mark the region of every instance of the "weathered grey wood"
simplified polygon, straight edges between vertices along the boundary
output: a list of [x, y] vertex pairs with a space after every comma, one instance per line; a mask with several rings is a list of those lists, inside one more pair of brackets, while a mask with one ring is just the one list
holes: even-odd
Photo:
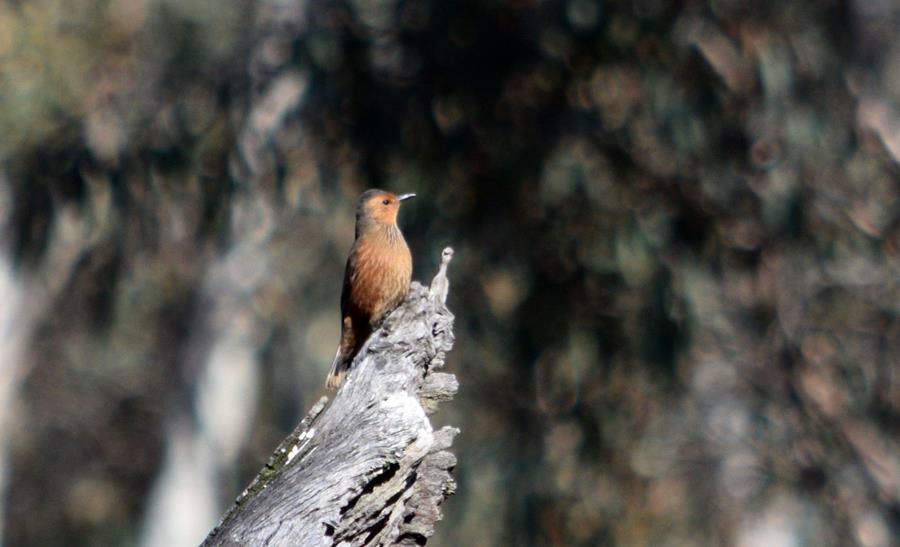
[[323, 397], [276, 450], [271, 459], [203, 543], [207, 546], [259, 545], [312, 546], [423, 545], [433, 533], [435, 524], [441, 517], [439, 504], [456, 490], [450, 473], [457, 461], [448, 450], [458, 430], [450, 426], [434, 431], [427, 416], [440, 401], [450, 400], [458, 388], [454, 375], [438, 372], [453, 342], [453, 316], [444, 305], [447, 291], [446, 267], [452, 257], [452, 249], [446, 248], [442, 256], [442, 267], [429, 289], [414, 281], [406, 301], [385, 319], [360, 352], [333, 402]]

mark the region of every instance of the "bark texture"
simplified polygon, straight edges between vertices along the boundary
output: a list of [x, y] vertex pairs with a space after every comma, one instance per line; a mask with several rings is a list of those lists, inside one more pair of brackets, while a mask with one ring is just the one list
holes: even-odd
[[453, 315], [446, 309], [446, 266], [453, 254], [449, 247], [443, 254], [442, 267], [429, 289], [414, 281], [407, 298], [372, 335], [358, 355], [344, 383], [331, 402], [323, 396], [289, 437], [278, 447], [269, 462], [206, 539], [204, 546], [259, 545], [345, 546], [384, 545], [423, 545], [433, 533], [435, 523], [441, 518], [440, 505], [456, 488], [450, 474], [457, 460], [448, 450], [458, 429], [447, 426], [435, 432], [427, 416], [440, 401], [450, 400], [458, 388], [455, 375], [439, 372], [453, 343]]

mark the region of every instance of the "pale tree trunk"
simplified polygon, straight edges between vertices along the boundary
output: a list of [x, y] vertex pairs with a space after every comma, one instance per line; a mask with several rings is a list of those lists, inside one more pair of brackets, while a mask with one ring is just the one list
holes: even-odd
[[253, 300], [274, 274], [269, 244], [282, 220], [283, 210], [276, 205], [279, 199], [270, 181], [276, 168], [272, 144], [276, 134], [284, 129], [286, 119], [300, 109], [308, 78], [290, 65], [291, 58], [282, 55], [304, 27], [305, 2], [261, 2], [260, 35], [250, 57], [248, 69], [253, 90], [240, 114], [242, 121], [230, 158], [231, 178], [238, 184], [230, 205], [230, 248], [212, 262], [202, 278], [200, 310], [185, 353], [186, 366], [197, 372], [195, 398], [189, 407], [174, 409], [168, 420], [165, 460], [152, 490], [139, 541], [140, 547], [161, 547], [190, 544], [200, 540], [218, 513], [217, 486], [221, 478], [232, 474], [238, 456], [249, 435], [258, 398], [258, 348], [271, 332], [270, 319], [254, 312]]
[[323, 396], [289, 437], [276, 450], [267, 466], [256, 477], [205, 541], [206, 546], [238, 545], [307, 546], [422, 545], [434, 532], [435, 523], [441, 518], [439, 504], [456, 489], [450, 474], [457, 460], [448, 450], [458, 430], [448, 426], [435, 431], [428, 417], [440, 401], [450, 400], [457, 390], [456, 377], [439, 371], [453, 342], [452, 315], [444, 305], [447, 292], [446, 268], [453, 250], [445, 249], [442, 267], [429, 289], [414, 282], [404, 303], [374, 332], [357, 357], [344, 382], [332, 401]]
[[36, 268], [23, 273], [17, 269], [12, 252], [12, 244], [3, 234], [12, 234], [11, 221], [13, 202], [11, 186], [4, 172], [0, 172], [0, 545], [3, 537], [3, 518], [6, 514], [6, 491], [10, 447], [13, 426], [16, 422], [17, 401], [22, 384], [29, 374], [31, 363], [28, 354], [28, 347], [36, 330], [49, 313], [75, 269], [77, 263], [90, 249], [108, 236], [112, 225], [108, 206], [109, 198], [108, 186], [91, 185], [83, 208], [58, 204], [59, 212], [53, 223], [44, 258]]

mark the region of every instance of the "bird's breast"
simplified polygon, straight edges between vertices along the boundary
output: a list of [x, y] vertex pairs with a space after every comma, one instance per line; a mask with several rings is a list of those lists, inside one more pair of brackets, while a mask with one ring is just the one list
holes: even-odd
[[357, 243], [356, 267], [351, 279], [351, 292], [350, 296], [353, 306], [374, 321], [379, 320], [383, 314], [400, 303], [408, 291], [411, 279], [412, 263], [410, 251], [402, 236], [387, 237], [379, 233], [369, 236], [363, 236]]

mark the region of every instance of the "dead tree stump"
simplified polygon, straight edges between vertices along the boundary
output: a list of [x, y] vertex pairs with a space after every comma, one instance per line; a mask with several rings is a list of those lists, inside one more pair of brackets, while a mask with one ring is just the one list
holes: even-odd
[[453, 316], [445, 306], [447, 290], [446, 267], [452, 257], [452, 248], [443, 252], [441, 268], [429, 289], [414, 281], [405, 302], [387, 317], [358, 354], [340, 390], [331, 402], [323, 396], [276, 450], [270, 460], [204, 541], [203, 546], [320, 546], [423, 545], [433, 533], [435, 523], [441, 518], [440, 503], [456, 490], [451, 474], [457, 459], [447, 451], [459, 429], [450, 426], [434, 431], [427, 415], [434, 411], [438, 402], [451, 399], [458, 387], [455, 375], [439, 372], [453, 343]]

